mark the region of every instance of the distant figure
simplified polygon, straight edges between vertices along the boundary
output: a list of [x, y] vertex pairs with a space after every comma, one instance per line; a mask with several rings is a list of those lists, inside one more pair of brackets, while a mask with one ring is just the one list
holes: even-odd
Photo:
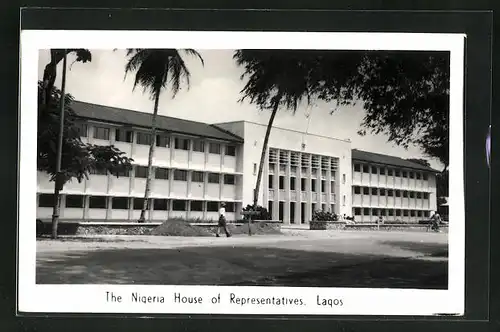
[[230, 237], [231, 235], [228, 230], [225, 216], [225, 204], [223, 201], [219, 210], [219, 215], [218, 226], [216, 230], [216, 237], [220, 237], [220, 230], [222, 227], [227, 237]]
[[439, 226], [441, 222], [441, 218], [439, 214], [435, 211], [433, 211], [431, 218], [432, 227], [431, 228], [433, 231], [440, 232], [440, 230]]
[[377, 220], [377, 221], [379, 224], [383, 224], [384, 222], [384, 220], [382, 216], [379, 216]]

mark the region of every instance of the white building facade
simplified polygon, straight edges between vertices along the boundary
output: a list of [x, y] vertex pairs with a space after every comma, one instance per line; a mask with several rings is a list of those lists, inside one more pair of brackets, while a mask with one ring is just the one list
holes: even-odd
[[[436, 206], [436, 185], [433, 170], [393, 157], [373, 158], [379, 155], [353, 150], [350, 141], [305, 133], [277, 127], [272, 127], [258, 199], [258, 204], [268, 208], [274, 220], [280, 220], [287, 224], [309, 223], [315, 210], [329, 211], [341, 215], [354, 216], [357, 222], [371, 222], [382, 216], [387, 220], [415, 221], [428, 215]], [[226, 203], [227, 220], [240, 220], [242, 208], [253, 202], [253, 191], [256, 181], [266, 126], [252, 122], [240, 121], [213, 125], [159, 116], [153, 167], [152, 188], [146, 217], [148, 221], [162, 221], [175, 218], [190, 220], [216, 220], [221, 201]], [[135, 160], [132, 171], [118, 177], [107, 174], [92, 174], [80, 184], [75, 180], [66, 184], [61, 194], [61, 220], [135, 221], [139, 218], [143, 202], [147, 172], [149, 144], [152, 138], [149, 129], [152, 114], [119, 109], [74, 101], [73, 108], [80, 119], [80, 131], [84, 142], [101, 145], [113, 145]], [[37, 217], [48, 220], [52, 214], [54, 185], [47, 174], [38, 171]]]

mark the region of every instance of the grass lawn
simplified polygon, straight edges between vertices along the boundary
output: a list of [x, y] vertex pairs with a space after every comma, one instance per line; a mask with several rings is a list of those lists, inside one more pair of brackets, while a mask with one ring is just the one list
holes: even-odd
[[62, 250], [43, 251], [37, 252], [37, 283], [48, 284], [140, 284], [227, 285], [346, 287], [373, 287], [446, 289], [448, 281], [447, 241], [431, 241], [437, 237], [421, 234], [427, 241], [417, 241], [414, 234], [411, 239], [398, 240], [402, 237], [379, 235], [375, 238], [368, 233], [354, 236], [344, 235], [335, 238], [314, 238], [302, 237], [283, 239], [288, 237], [273, 238], [268, 241], [262, 238], [221, 239], [194, 246], [190, 245], [168, 246], [169, 239], [165, 238], [165, 245], [127, 247], [127, 243], [117, 242], [114, 248]]

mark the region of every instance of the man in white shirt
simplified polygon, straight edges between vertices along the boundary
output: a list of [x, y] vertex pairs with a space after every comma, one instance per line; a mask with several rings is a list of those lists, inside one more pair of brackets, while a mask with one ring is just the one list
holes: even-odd
[[218, 226], [216, 230], [216, 236], [219, 237], [220, 237], [220, 230], [222, 227], [227, 237], [230, 237], [231, 235], [228, 230], [225, 215], [225, 211], [226, 213], [225, 206], [226, 206], [224, 202], [222, 202], [220, 206], [219, 213], [219, 215]]
[[431, 218], [432, 227], [431, 228], [433, 231], [440, 232], [439, 226], [441, 222], [441, 218], [437, 211], [433, 211]]

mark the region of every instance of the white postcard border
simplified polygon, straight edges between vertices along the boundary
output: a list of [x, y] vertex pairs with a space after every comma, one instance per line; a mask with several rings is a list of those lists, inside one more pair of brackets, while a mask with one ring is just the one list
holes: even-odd
[[[463, 315], [465, 298], [465, 230], [463, 152], [464, 34], [362, 33], [237, 32], [159, 31], [78, 31], [26, 30], [21, 32], [21, 98], [19, 123], [20, 133], [19, 175], [18, 268], [18, 311], [23, 312], [93, 313], [161, 313], [294, 315], [417, 315], [450, 314]], [[449, 230], [449, 290], [419, 290], [397, 289], [272, 287], [228, 286], [184, 286], [56, 285], [37, 285], [35, 281], [36, 259], [36, 247], [35, 234], [37, 176], [36, 171], [36, 159], [38, 55], [40, 49], [59, 48], [117, 49], [130, 47], [147, 48], [242, 49], [339, 49], [362, 50], [421, 50], [450, 51], [451, 76], [450, 81], [450, 218], [453, 222]], [[231, 304], [229, 299], [231, 292], [240, 297], [300, 297], [306, 305], [285, 305]], [[148, 296], [164, 296], [165, 303], [134, 304], [129, 300], [134, 292]], [[173, 300], [174, 292], [186, 296], [201, 296], [206, 301], [202, 304], [175, 304]], [[319, 306], [317, 295], [322, 299], [342, 300], [343, 305]], [[106, 291], [123, 297], [123, 303], [106, 303]], [[212, 298], [221, 295], [220, 303], [212, 304]]]

